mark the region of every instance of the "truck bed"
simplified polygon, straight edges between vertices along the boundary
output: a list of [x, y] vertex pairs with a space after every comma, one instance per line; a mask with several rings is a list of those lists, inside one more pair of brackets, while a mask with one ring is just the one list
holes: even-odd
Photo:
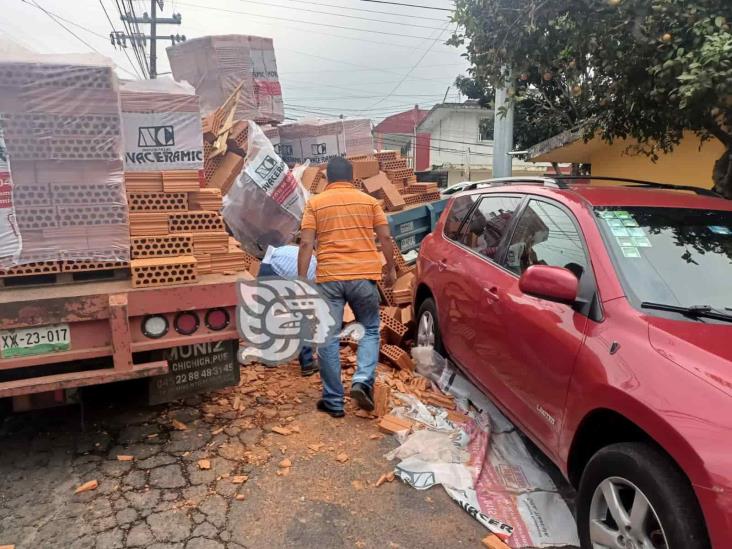
[[3, 305], [22, 302], [26, 303], [41, 300], [59, 298], [69, 298], [99, 295], [108, 295], [117, 293], [140, 294], [147, 292], [156, 292], [162, 290], [181, 289], [199, 287], [205, 287], [218, 284], [235, 282], [241, 275], [208, 274], [210, 275], [200, 275], [198, 281], [194, 284], [184, 284], [176, 286], [165, 286], [142, 288], [136, 288], [132, 287], [129, 280], [115, 280], [80, 282], [79, 283], [42, 286], [15, 287], [0, 291], [0, 327], [2, 327], [2, 321], [7, 319]]
[[[128, 281], [100, 281], [39, 287], [18, 287], [0, 292], [0, 335], [10, 339], [19, 330], [35, 332], [60, 329], [70, 335], [65, 348], [49, 352], [14, 354], [0, 358], [0, 373], [15, 371], [12, 381], [0, 382], [0, 397], [11, 396], [162, 374], [169, 370], [166, 361], [136, 363], [133, 357], [138, 353], [167, 349], [184, 345], [193, 345], [239, 339], [236, 324], [236, 281], [241, 277], [252, 278], [248, 272], [229, 275], [214, 274], [203, 276], [194, 284], [133, 289]], [[61, 374], [55, 374], [52, 365], [111, 357], [112, 368]], [[144, 329], [145, 320], [151, 316], [165, 318], [166, 330], [162, 336], [150, 336]], [[197, 316], [196, 328], [191, 334], [177, 331], [176, 320], [183, 312]], [[213, 328], [208, 325], [207, 314], [213, 310], [225, 311], [227, 321], [223, 328]], [[52, 368], [48, 375], [23, 375], [19, 380], [17, 372], [29, 372], [40, 366]]]

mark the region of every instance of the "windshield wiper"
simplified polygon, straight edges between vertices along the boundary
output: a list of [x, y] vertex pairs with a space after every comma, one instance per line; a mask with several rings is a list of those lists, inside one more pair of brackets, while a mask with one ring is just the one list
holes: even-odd
[[732, 313], [727, 313], [714, 308], [709, 305], [694, 305], [686, 307], [660, 303], [648, 302], [641, 302], [641, 308], [675, 312], [694, 318], [702, 317], [707, 318], [725, 321], [732, 322]]

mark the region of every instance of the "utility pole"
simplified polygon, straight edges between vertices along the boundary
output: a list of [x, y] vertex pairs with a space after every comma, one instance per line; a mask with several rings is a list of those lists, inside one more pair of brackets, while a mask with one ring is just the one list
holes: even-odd
[[120, 32], [110, 34], [113, 45], [119, 45], [126, 48], [126, 39], [128, 39], [134, 44], [139, 44], [146, 45], [147, 41], [150, 40], [150, 57], [148, 71], [151, 79], [157, 78], [157, 40], [170, 40], [171, 44], [175, 44], [186, 40], [185, 35], [176, 34], [164, 35], [159, 36], [157, 32], [157, 24], [181, 25], [182, 17], [180, 13], [174, 14], [169, 18], [157, 18], [157, 9], [163, 10], [164, 0], [151, 0], [150, 16], [146, 11], [141, 18], [135, 16], [127, 12], [120, 18], [125, 22], [131, 25], [144, 24], [150, 24], [150, 36], [139, 33], [134, 33], [130, 36]]
[[[512, 157], [510, 154], [513, 148], [513, 136], [514, 110], [512, 101], [507, 102], [508, 92], [508, 85], [496, 89], [494, 109], [494, 135], [492, 171], [492, 177], [510, 177], [512, 174]], [[505, 117], [499, 114], [499, 109], [504, 106], [506, 110]]]

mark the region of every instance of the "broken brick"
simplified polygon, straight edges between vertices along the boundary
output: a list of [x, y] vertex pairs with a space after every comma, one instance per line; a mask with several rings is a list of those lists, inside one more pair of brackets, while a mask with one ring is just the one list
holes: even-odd
[[77, 487], [74, 493], [77, 494], [97, 489], [98, 487], [98, 480], [92, 480], [87, 482], [86, 482], [81, 485]]

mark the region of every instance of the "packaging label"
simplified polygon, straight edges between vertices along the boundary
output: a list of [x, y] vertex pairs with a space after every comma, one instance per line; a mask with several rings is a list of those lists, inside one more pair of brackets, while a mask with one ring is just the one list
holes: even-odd
[[203, 169], [204, 156], [203, 151], [202, 128], [199, 114], [195, 112], [173, 112], [145, 113], [123, 112], [122, 115], [125, 152], [125, 170], [130, 171], [197, 170]]
[[250, 179], [284, 209], [296, 217], [300, 216], [302, 212], [299, 206], [299, 197], [297, 192], [297, 182], [285, 163], [281, 159], [269, 154], [268, 149], [260, 149], [256, 155], [247, 163], [244, 171]]
[[7, 150], [4, 139], [2, 127], [0, 125], [0, 268], [7, 268], [16, 265], [21, 252], [22, 243], [13, 205], [13, 184]]

